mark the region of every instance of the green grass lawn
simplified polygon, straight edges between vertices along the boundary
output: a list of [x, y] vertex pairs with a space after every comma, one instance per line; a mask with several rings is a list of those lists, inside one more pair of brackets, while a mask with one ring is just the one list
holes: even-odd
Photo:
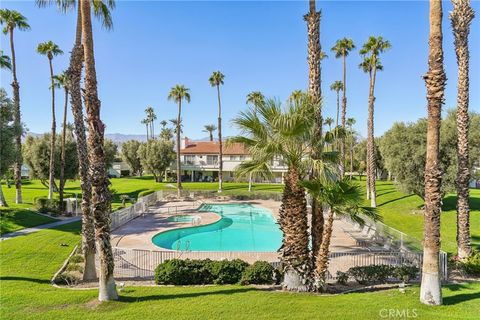
[[[379, 212], [383, 217], [384, 223], [405, 233], [412, 236], [420, 241], [423, 239], [423, 216], [419, 209], [423, 204], [423, 200], [419, 197], [415, 195], [407, 195], [397, 190], [393, 182], [383, 181], [377, 181], [377, 205]], [[450, 194], [443, 199], [443, 209], [441, 219], [441, 233], [442, 249], [449, 253], [456, 253], [456, 195]], [[476, 247], [480, 249], [480, 189], [470, 189], [471, 224], [472, 244]], [[365, 181], [360, 181], [361, 185], [364, 186]]]
[[[37, 180], [28, 181], [24, 180], [22, 190], [24, 203], [20, 205], [15, 204], [15, 187], [7, 188], [4, 184], [3, 189], [9, 208], [0, 208], [0, 234], [12, 232], [25, 228], [31, 227], [50, 222], [55, 221], [55, 219], [36, 214], [32, 209], [34, 197], [42, 196], [47, 197], [48, 193], [48, 189]], [[114, 210], [121, 206], [120, 195], [127, 195], [133, 198], [137, 198], [139, 193], [146, 190], [153, 190], [170, 189], [167, 183], [156, 183], [151, 175], [142, 177], [120, 178], [111, 179], [111, 188], [115, 191], [112, 206]], [[248, 192], [248, 183], [224, 183], [224, 194], [236, 194]], [[184, 189], [197, 190], [217, 190], [218, 183], [188, 183], [183, 183]], [[253, 186], [255, 191], [268, 192], [277, 192], [282, 190], [282, 185], [276, 184], [258, 184]], [[65, 188], [66, 196], [73, 196], [81, 193], [79, 181], [67, 181]]]
[[119, 301], [99, 304], [96, 302], [97, 290], [84, 290], [78, 291], [54, 288], [49, 283], [52, 276], [79, 240], [79, 222], [0, 242], [0, 319], [196, 319], [369, 319], [382, 319], [381, 315], [391, 309], [417, 314], [416, 319], [477, 319], [480, 312], [480, 283], [450, 285], [443, 288], [445, 306], [435, 307], [427, 307], [418, 302], [419, 290], [418, 286], [411, 287], [404, 293], [394, 290], [369, 293], [356, 293], [333, 296], [323, 296], [258, 290], [252, 287], [230, 286], [178, 287], [127, 287], [121, 292]]
[[[423, 217], [418, 209], [422, 206], [422, 200], [418, 196], [405, 194], [397, 190], [393, 182], [377, 181], [378, 209], [383, 218], [385, 223], [419, 240], [423, 239]], [[0, 209], [2, 215], [0, 223], [2, 233], [15, 231], [25, 227], [46, 223], [52, 221], [47, 217], [38, 215], [28, 209], [32, 207], [33, 198], [37, 196], [47, 196], [48, 190], [38, 181], [25, 181], [23, 189], [25, 205], [14, 205], [15, 189], [3, 187], [6, 198], [11, 207], [9, 211]], [[111, 179], [111, 187], [115, 192], [112, 206], [116, 210], [121, 204], [120, 195], [126, 195], [136, 198], [141, 191], [150, 190], [170, 189], [167, 183], [156, 183], [151, 176]], [[450, 193], [444, 200], [441, 225], [442, 249], [453, 254], [456, 250], [456, 242], [455, 238], [456, 232], [456, 196]], [[480, 248], [480, 190], [471, 190], [471, 220], [472, 242], [475, 247]], [[224, 194], [238, 194], [247, 193], [247, 183], [224, 183]], [[195, 190], [217, 190], [219, 183], [190, 183], [183, 183], [184, 189]], [[254, 191], [265, 192], [279, 192], [283, 189], [281, 184], [258, 184], [254, 186]], [[64, 190], [71, 194], [80, 193], [79, 181], [68, 181]], [[363, 188], [365, 181], [359, 181]]]

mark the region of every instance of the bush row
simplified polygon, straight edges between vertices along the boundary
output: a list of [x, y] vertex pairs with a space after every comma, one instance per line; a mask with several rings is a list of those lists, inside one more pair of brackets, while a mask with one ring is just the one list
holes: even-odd
[[416, 278], [420, 270], [416, 266], [410, 265], [400, 266], [376, 265], [370, 265], [368, 266], [364, 266], [352, 267], [346, 272], [337, 271], [337, 282], [340, 284], [346, 284], [349, 278], [353, 278], [358, 283], [364, 285], [368, 284], [385, 283], [392, 278], [406, 282]]
[[251, 265], [241, 259], [214, 261], [209, 259], [199, 260], [190, 260], [172, 259], [159, 264], [155, 270], [155, 282], [158, 284], [183, 285], [223, 284], [272, 284], [274, 281], [274, 269], [268, 262], [262, 261], [258, 261]]

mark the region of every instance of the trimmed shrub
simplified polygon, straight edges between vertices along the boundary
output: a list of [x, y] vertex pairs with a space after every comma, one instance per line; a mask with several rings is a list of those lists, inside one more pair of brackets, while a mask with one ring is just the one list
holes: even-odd
[[406, 283], [413, 279], [416, 279], [419, 272], [419, 268], [415, 266], [411, 265], [407, 265], [403, 266], [399, 266], [394, 269], [393, 273], [396, 278]]
[[337, 279], [337, 283], [342, 285], [346, 285], [348, 281], [349, 277], [349, 274], [347, 272], [337, 271], [336, 275]]
[[73, 285], [77, 284], [80, 280], [79, 278], [72, 274], [65, 272], [57, 276], [54, 281], [56, 284], [65, 285]]
[[273, 266], [269, 263], [265, 261], [258, 261], [251, 265], [246, 268], [241, 279], [241, 285], [256, 284], [272, 284], [274, 281], [273, 276], [274, 270]]
[[188, 259], [184, 260], [178, 259], [171, 259], [159, 264], [155, 270], [155, 284], [162, 284], [185, 285], [209, 284], [213, 283], [214, 277], [211, 272], [211, 260], [208, 259], [204, 260], [192, 260]]
[[145, 190], [140, 192], [139, 192], [137, 196], [137, 198], [138, 198], [152, 194], [157, 191], [153, 190]]
[[388, 278], [393, 276], [394, 269], [396, 268], [391, 266], [385, 265], [370, 265], [368, 266], [363, 266], [353, 267], [348, 270], [348, 274], [354, 278], [359, 284], [381, 283], [385, 283]]
[[480, 251], [474, 251], [470, 257], [464, 262], [462, 262], [463, 269], [464, 269], [467, 274], [474, 275], [480, 275]]
[[49, 199], [46, 197], [35, 197], [33, 200], [34, 205], [34, 209], [41, 213], [45, 213], [43, 214], [50, 213], [57, 214], [59, 210], [59, 205], [60, 203], [58, 199]]
[[242, 275], [245, 270], [249, 265], [248, 263], [240, 259], [230, 260], [214, 261], [210, 262], [210, 268], [211, 272], [214, 277], [214, 284], [234, 284], [239, 282], [242, 277]]

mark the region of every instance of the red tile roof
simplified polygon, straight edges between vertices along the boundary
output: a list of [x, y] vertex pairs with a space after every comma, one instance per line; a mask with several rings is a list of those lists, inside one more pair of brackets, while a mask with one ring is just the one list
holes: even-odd
[[[180, 154], [219, 154], [219, 150], [220, 150], [218, 142], [214, 141], [202, 141], [198, 142], [192, 141], [187, 141], [186, 147], [180, 150]], [[247, 151], [243, 144], [236, 143], [226, 146], [225, 141], [222, 146], [224, 155], [248, 155]]]

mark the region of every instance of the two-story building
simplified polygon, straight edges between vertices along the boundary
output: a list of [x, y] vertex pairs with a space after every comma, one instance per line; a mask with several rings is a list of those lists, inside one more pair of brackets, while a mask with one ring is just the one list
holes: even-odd
[[[220, 147], [218, 141], [192, 141], [185, 137], [181, 142], [181, 147], [180, 152], [181, 158], [182, 180], [187, 181], [214, 181], [218, 180]], [[224, 181], [233, 181], [235, 178], [235, 169], [242, 162], [251, 158], [246, 149], [241, 143], [230, 144], [222, 143], [223, 153], [223, 177]], [[287, 168], [281, 160], [271, 162], [271, 170], [274, 176], [273, 182], [281, 183], [283, 175]]]

